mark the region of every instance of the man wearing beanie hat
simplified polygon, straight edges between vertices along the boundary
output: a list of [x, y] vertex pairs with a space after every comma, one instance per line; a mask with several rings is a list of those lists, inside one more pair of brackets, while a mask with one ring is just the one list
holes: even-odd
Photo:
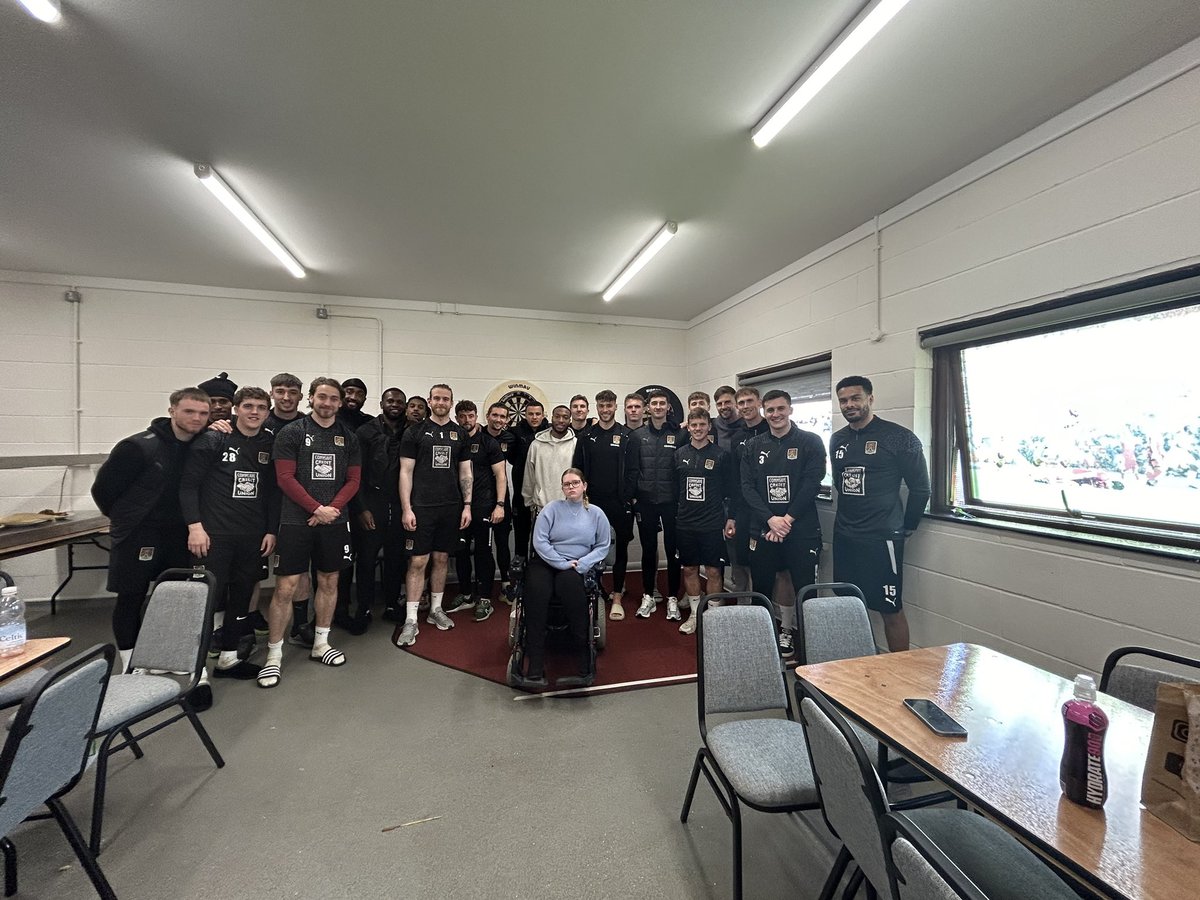
[[363, 380], [355, 376], [342, 382], [343, 392], [343, 404], [337, 417], [354, 432], [364, 425], [373, 421], [373, 417], [363, 411], [368, 392]]
[[[353, 433], [375, 419], [363, 411], [367, 395], [366, 385], [362, 379], [353, 377], [342, 382], [343, 397], [342, 406], [338, 413], [338, 420]], [[365, 618], [353, 619], [349, 613], [352, 597], [352, 584], [355, 573], [355, 565], [340, 571], [335, 624], [354, 634], [362, 634], [370, 620]], [[351, 516], [350, 521], [352, 553], [356, 561], [362, 543], [361, 524], [357, 516]]]
[[229, 380], [227, 371], [199, 384], [198, 388], [208, 394], [210, 399], [210, 411], [209, 424], [221, 420], [229, 421], [232, 416], [233, 398], [238, 388], [237, 384]]

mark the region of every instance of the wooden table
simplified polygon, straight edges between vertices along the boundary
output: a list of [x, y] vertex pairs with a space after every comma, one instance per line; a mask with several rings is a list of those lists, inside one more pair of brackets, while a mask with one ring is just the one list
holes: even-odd
[[[1123, 898], [1176, 898], [1200, 895], [1200, 844], [1195, 844], [1140, 806], [1141, 782], [1153, 718], [1150, 713], [1101, 693], [1098, 702], [1111, 718], [1104, 751], [1110, 794], [1103, 810], [1092, 810], [1065, 800], [1058, 785], [1058, 768], [1065, 738], [1060, 705], [1072, 696], [1072, 682], [987, 648], [969, 644], [952, 645], [797, 667], [797, 675], [826, 694], [836, 705], [932, 777], [1015, 833], [1050, 861], [1102, 895]], [[904, 698], [932, 698], [968, 730], [967, 740], [938, 737], [901, 704]]]
[[107, 552], [109, 548], [99, 541], [97, 537], [109, 534], [109, 519], [101, 515], [31, 526], [11, 527], [0, 530], [0, 561], [31, 553], [54, 549], [66, 545], [68, 552], [68, 572], [51, 597], [51, 613], [56, 613], [56, 599], [77, 571], [98, 570], [107, 569], [107, 565], [77, 565], [75, 561], [75, 547], [80, 544], [92, 544]]
[[14, 675], [53, 654], [70, 644], [71, 638], [67, 637], [29, 638], [21, 654], [8, 657], [0, 657], [0, 680]]

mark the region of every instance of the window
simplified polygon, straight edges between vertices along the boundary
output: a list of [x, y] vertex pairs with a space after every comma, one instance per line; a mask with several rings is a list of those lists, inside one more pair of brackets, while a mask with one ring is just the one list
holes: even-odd
[[1031, 315], [971, 324], [922, 338], [935, 348], [934, 512], [1034, 526], [1074, 537], [1120, 541], [1139, 548], [1169, 547], [1193, 556], [1200, 547], [1200, 381], [1196, 354], [1200, 346], [1200, 277], [1174, 277], [1036, 310]]
[[[792, 420], [799, 428], [818, 434], [827, 453], [833, 430], [830, 354], [826, 353], [815, 356], [745, 373], [738, 376], [738, 387], [755, 386], [764, 396], [769, 390], [787, 390], [792, 398]], [[822, 482], [820, 496], [827, 499], [831, 497], [831, 473], [827, 464], [826, 475]]]

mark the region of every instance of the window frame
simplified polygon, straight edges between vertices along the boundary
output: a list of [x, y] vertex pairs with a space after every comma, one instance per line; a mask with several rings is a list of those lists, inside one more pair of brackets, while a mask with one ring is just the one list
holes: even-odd
[[[933, 425], [931, 439], [931, 478], [933, 493], [929, 514], [934, 517], [1008, 529], [1174, 557], [1200, 559], [1200, 530], [1196, 525], [1066, 509], [1056, 510], [980, 499], [968, 474], [972, 471], [966, 421], [966, 390], [962, 368], [962, 350], [1185, 307], [1200, 307], [1200, 265], [1103, 289], [1066, 297], [1031, 307], [922, 331], [922, 345], [933, 350]], [[956, 497], [960, 473], [963, 499]]]

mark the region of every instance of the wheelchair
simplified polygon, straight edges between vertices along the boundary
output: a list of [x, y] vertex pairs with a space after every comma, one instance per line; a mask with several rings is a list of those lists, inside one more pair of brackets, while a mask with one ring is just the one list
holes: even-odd
[[[583, 574], [585, 592], [588, 602], [590, 670], [589, 676], [570, 675], [557, 679], [554, 686], [564, 688], [588, 686], [596, 673], [596, 655], [605, 648], [606, 640], [606, 623], [605, 592], [600, 580], [605, 567], [603, 561]], [[507, 682], [510, 687], [527, 690], [533, 689], [524, 684], [525, 646], [525, 621], [522, 604], [526, 561], [518, 557], [510, 564], [510, 583], [513, 587], [514, 601], [510, 615], [508, 642], [511, 651], [507, 671]], [[569, 641], [568, 624], [560, 603], [556, 597], [551, 599], [548, 611], [546, 645], [548, 650]]]

